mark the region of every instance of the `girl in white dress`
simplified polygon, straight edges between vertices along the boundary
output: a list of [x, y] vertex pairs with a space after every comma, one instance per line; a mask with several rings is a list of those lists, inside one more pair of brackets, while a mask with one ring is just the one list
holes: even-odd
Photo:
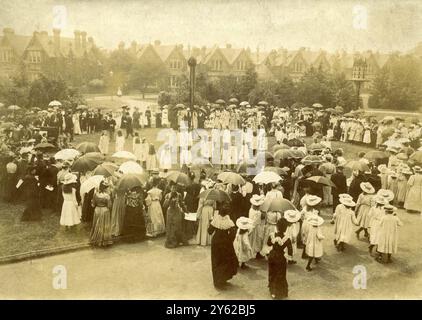
[[343, 194], [339, 198], [340, 204], [337, 206], [333, 215], [333, 218], [335, 222], [334, 233], [335, 234], [334, 245], [336, 246], [337, 250], [341, 252], [345, 250], [345, 244], [349, 243], [351, 239], [351, 236], [354, 230], [354, 225], [358, 225], [358, 222], [355, 216], [354, 210], [352, 208], [356, 206], [356, 204], [351, 196], [347, 194]]
[[308, 262], [306, 268], [307, 271], [312, 271], [311, 264], [315, 258], [315, 262], [318, 263], [323, 254], [323, 244], [322, 242], [324, 238], [321, 227], [324, 222], [323, 218], [316, 216], [312, 216], [307, 219], [308, 229], [306, 239], [306, 253], [308, 257]]
[[116, 141], [115, 146], [115, 152], [124, 151], [125, 139], [121, 130], [118, 130], [117, 133]]
[[63, 183], [62, 191], [63, 197], [63, 203], [61, 212], [60, 225], [66, 226], [66, 230], [69, 227], [80, 224], [81, 220], [80, 219], [81, 217], [80, 212], [78, 209], [78, 203], [76, 197], [76, 190], [75, 186], [77, 182], [77, 178], [75, 174], [67, 173], [64, 178]]
[[141, 161], [142, 157], [142, 145], [139, 137], [135, 138], [134, 137], [133, 152], [133, 153], [136, 157], [138, 161]]
[[158, 168], [159, 167], [156, 155], [155, 148], [153, 144], [150, 144], [149, 149], [149, 151], [146, 160], [146, 167], [147, 171], [151, 171]]
[[[398, 243], [398, 227], [403, 225], [400, 219], [394, 214], [393, 214], [396, 210], [395, 206], [389, 205], [384, 206], [385, 214], [380, 221], [378, 239], [378, 246], [377, 250], [380, 254], [377, 258], [377, 262], [383, 262], [392, 263], [391, 255], [397, 253]], [[386, 255], [387, 259], [384, 259]]]
[[233, 243], [234, 248], [239, 264], [242, 269], [249, 267], [245, 263], [255, 257], [255, 255], [250, 243], [249, 238], [249, 232], [253, 227], [253, 223], [251, 219], [245, 217], [241, 217], [236, 220], [236, 225], [238, 228], [235, 239]]
[[100, 151], [103, 155], [107, 155], [109, 151], [109, 144], [110, 140], [107, 131], [103, 131], [100, 137], [99, 142], [98, 149], [99, 147]]
[[72, 119], [72, 120], [74, 127], [74, 134], [77, 135], [78, 135], [82, 134], [80, 125], [80, 121], [79, 119], [80, 115], [78, 111], [77, 113], [73, 114]]
[[165, 144], [164, 144], [160, 150], [159, 159], [160, 165], [160, 169], [165, 170], [170, 170], [172, 166], [172, 157], [171, 146], [167, 143]]
[[162, 126], [166, 128], [169, 126], [168, 113], [168, 108], [165, 106], [164, 105], [162, 112]]

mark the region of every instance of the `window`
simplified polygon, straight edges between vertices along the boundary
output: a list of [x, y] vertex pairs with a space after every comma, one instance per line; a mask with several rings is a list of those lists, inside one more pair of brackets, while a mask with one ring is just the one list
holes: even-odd
[[41, 61], [41, 51], [29, 51], [28, 59], [30, 63], [40, 63]]
[[299, 62], [295, 62], [293, 66], [294, 72], [302, 72], [303, 66], [303, 64]]
[[182, 61], [177, 59], [174, 59], [170, 60], [170, 68], [173, 69], [181, 69], [182, 67]]
[[247, 62], [243, 60], [239, 60], [238, 62], [237, 60], [237, 66], [236, 66], [238, 71], [242, 71], [246, 70], [247, 66]]
[[0, 62], [11, 62], [12, 58], [12, 51], [7, 49], [8, 50], [1, 50], [0, 53]]
[[177, 76], [173, 75], [171, 76], [170, 77], [170, 87], [173, 88], [177, 88], [179, 86], [179, 82]]
[[217, 71], [221, 71], [222, 69], [222, 60], [220, 59], [216, 59], [211, 62], [211, 66], [212, 70]]

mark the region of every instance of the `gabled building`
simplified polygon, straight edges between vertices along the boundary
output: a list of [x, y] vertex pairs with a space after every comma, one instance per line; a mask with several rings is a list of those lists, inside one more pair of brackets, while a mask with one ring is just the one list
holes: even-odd
[[0, 39], [0, 76], [7, 77], [11, 77], [16, 74], [19, 70], [25, 71], [30, 81], [37, 79], [42, 73], [49, 73], [54, 76], [63, 73], [64, 66], [71, 60], [77, 60], [80, 65], [81, 61], [90, 61], [96, 63], [97, 61], [96, 47], [92, 37], [87, 38], [87, 33], [83, 31], [74, 31], [75, 38], [71, 38], [61, 37], [60, 30], [54, 29], [52, 35], [48, 35], [47, 31], [35, 31], [32, 36], [18, 35], [10, 27], [3, 29], [3, 35]]

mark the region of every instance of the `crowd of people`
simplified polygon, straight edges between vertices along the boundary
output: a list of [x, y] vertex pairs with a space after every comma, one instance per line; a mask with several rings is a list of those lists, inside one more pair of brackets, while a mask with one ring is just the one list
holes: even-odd
[[[324, 215], [329, 215], [334, 228], [334, 246], [343, 253], [351, 242], [353, 233], [367, 241], [369, 253], [380, 263], [392, 263], [391, 255], [398, 252], [398, 227], [402, 225], [397, 208], [403, 208], [410, 212], [422, 212], [422, 157], [418, 154], [422, 137], [420, 122], [409, 126], [399, 119], [386, 119], [378, 124], [364, 120], [355, 120], [339, 113], [317, 108], [313, 111], [257, 106], [236, 106], [198, 110], [179, 109], [173, 118], [170, 108], [156, 121], [151, 121], [153, 115], [147, 111], [143, 114], [136, 109], [131, 113], [124, 107], [118, 120], [111, 114], [95, 118], [103, 120], [92, 126], [69, 114], [78, 124], [66, 120], [66, 111], [62, 122], [56, 120], [59, 110], [46, 110], [32, 124], [32, 129], [41, 127], [53, 118], [60, 132], [68, 136], [67, 145], [48, 146], [48, 137], [38, 131], [17, 126], [6, 129], [1, 142], [1, 194], [8, 203], [26, 202], [22, 221], [36, 221], [42, 219], [42, 209], [49, 209], [60, 217], [60, 224], [70, 231], [81, 223], [91, 224], [90, 242], [95, 246], [109, 246], [120, 236], [142, 239], [166, 235], [165, 246], [171, 248], [191, 244], [211, 247], [211, 258], [214, 286], [222, 290], [229, 280], [252, 259], [268, 259], [268, 286], [272, 298], [279, 299], [289, 296], [286, 272], [289, 264], [297, 264], [298, 248], [303, 250], [300, 258], [306, 259], [306, 271], [312, 271], [324, 254]], [[343, 150], [332, 148], [332, 140], [370, 144], [381, 149], [358, 154], [356, 159], [346, 159]], [[154, 145], [141, 136], [143, 127], [170, 127], [165, 136], [169, 139], [156, 152]], [[101, 133], [98, 144], [91, 145], [89, 149], [72, 145], [73, 135], [97, 132]], [[209, 128], [207, 135], [198, 134], [198, 128]], [[270, 147], [269, 138], [273, 134], [276, 143]], [[312, 136], [312, 143], [305, 144], [305, 136]], [[48, 150], [53, 147], [63, 149], [58, 152]], [[134, 171], [126, 170], [129, 161]], [[131, 153], [118, 157], [129, 149]]]

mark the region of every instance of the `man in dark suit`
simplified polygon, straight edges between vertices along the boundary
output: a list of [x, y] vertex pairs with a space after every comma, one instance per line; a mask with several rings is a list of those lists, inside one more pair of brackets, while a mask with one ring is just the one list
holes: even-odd
[[64, 131], [67, 136], [70, 137], [70, 140], [68, 141], [72, 142], [73, 140], [74, 127], [72, 114], [71, 112], [67, 112], [64, 118], [65, 125], [65, 129]]

